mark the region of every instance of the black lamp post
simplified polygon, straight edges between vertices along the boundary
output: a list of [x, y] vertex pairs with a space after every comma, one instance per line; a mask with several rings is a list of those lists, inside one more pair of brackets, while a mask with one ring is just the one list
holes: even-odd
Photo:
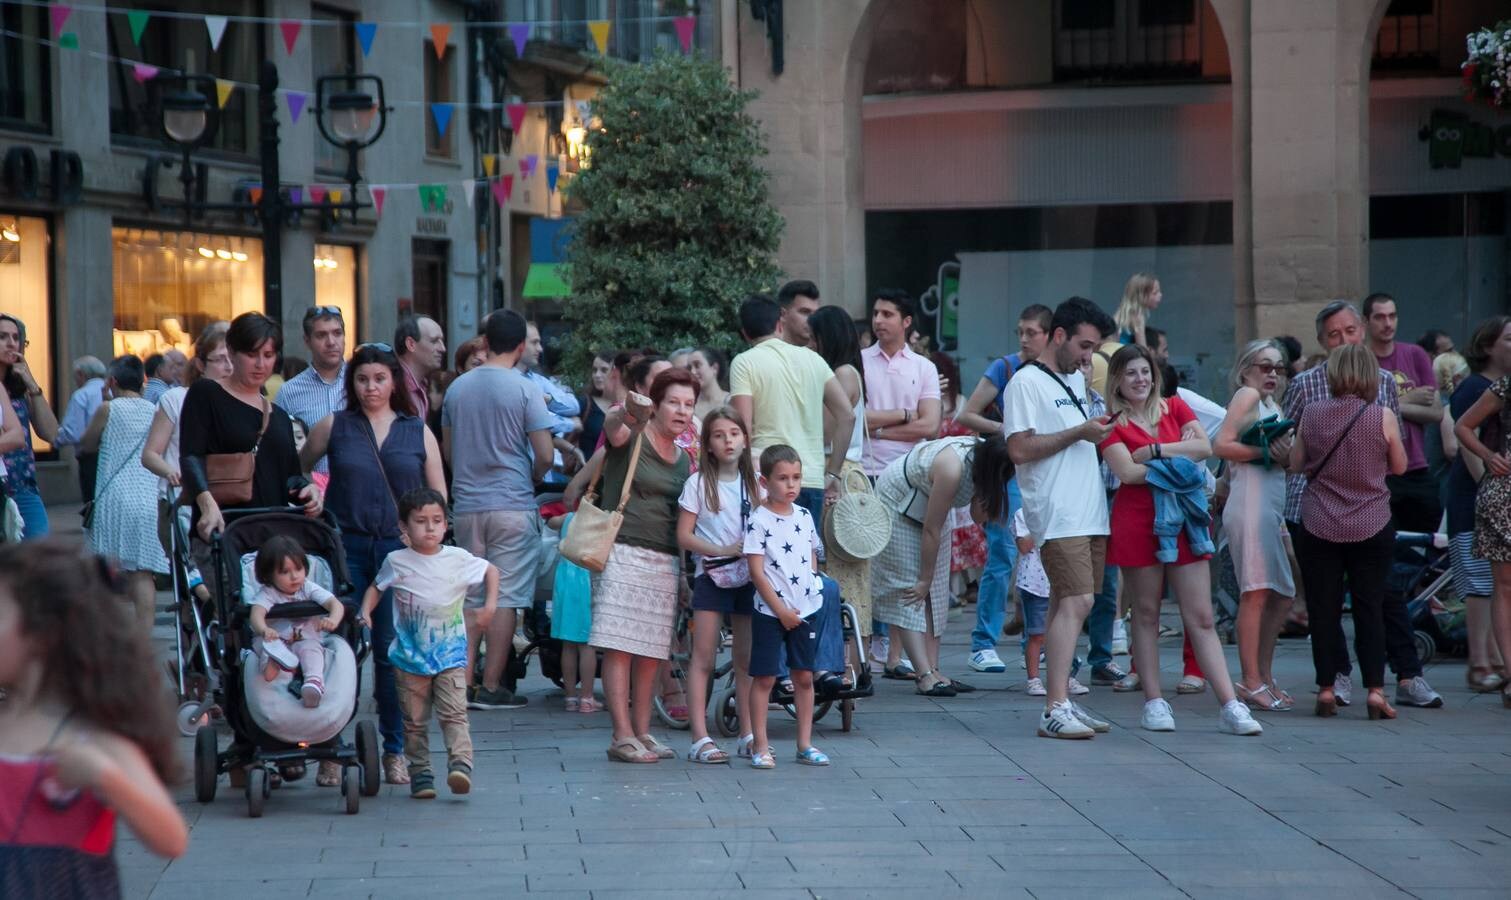
[[316, 82], [317, 100], [314, 112], [322, 137], [349, 154], [345, 180], [350, 188], [342, 202], [294, 203], [281, 190], [277, 94], [279, 79], [275, 64], [266, 60], [261, 63], [258, 85], [259, 160], [263, 190], [257, 202], [207, 203], [204, 198], [207, 166], [193, 166], [192, 153], [212, 140], [219, 123], [218, 107], [210, 99], [216, 88], [214, 78], [206, 75], [163, 76], [155, 80], [164, 136], [180, 147], [183, 202], [159, 201], [156, 190], [156, 170], [165, 161], [151, 160], [144, 175], [144, 192], [150, 208], [182, 206], [186, 226], [208, 210], [256, 213], [262, 226], [264, 275], [264, 305], [267, 316], [282, 321], [281, 243], [284, 224], [295, 224], [306, 211], [332, 216], [346, 210], [354, 220], [358, 211], [372, 205], [358, 200], [357, 187], [361, 179], [358, 163], [358, 151], [376, 142], [386, 128], [387, 108], [381, 79], [374, 75], [342, 75], [322, 77]]

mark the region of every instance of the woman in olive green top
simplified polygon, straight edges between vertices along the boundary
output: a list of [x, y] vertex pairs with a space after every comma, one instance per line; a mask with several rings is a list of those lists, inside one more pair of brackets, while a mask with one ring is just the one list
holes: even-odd
[[668, 369], [657, 376], [650, 387], [651, 410], [646, 421], [637, 418], [633, 403], [624, 415], [625, 429], [606, 430], [607, 448], [599, 503], [606, 509], [617, 505], [635, 446], [640, 448], [621, 528], [603, 573], [592, 577], [592, 623], [589, 643], [604, 650], [602, 679], [614, 730], [608, 758], [622, 762], [651, 763], [676, 757], [674, 751], [648, 734], [659, 665], [668, 657], [671, 648], [680, 577], [680, 556], [676, 538], [677, 502], [690, 470], [690, 459], [674, 440], [691, 422], [698, 394], [698, 384], [685, 369]]

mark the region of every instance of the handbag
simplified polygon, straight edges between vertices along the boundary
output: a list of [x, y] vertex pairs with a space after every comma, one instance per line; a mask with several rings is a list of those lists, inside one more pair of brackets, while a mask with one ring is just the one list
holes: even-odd
[[[702, 561], [704, 572], [714, 584], [723, 589], [732, 589], [742, 587], [750, 583], [750, 573], [748, 561], [744, 556], [706, 558]], [[750, 510], [750, 504], [746, 492], [745, 480], [742, 474], [740, 479], [741, 491], [741, 535], [745, 533], [745, 526]]]
[[826, 512], [824, 519], [824, 537], [826, 546], [840, 559], [852, 563], [861, 563], [876, 557], [890, 542], [892, 527], [892, 516], [872, 491], [869, 481], [862, 473], [852, 469], [846, 475], [845, 492]]
[[220, 507], [235, 506], [249, 503], [253, 497], [253, 482], [257, 455], [261, 441], [269, 425], [271, 406], [264, 397], [262, 423], [253, 447], [249, 452], [231, 453], [210, 453], [205, 456], [205, 470], [208, 491]]
[[1270, 456], [1270, 443], [1288, 434], [1295, 429], [1295, 423], [1291, 420], [1282, 418], [1276, 413], [1253, 422], [1238, 439], [1240, 443], [1261, 449], [1261, 457], [1257, 461], [1266, 469], [1270, 469], [1276, 461]]
[[572, 526], [559, 544], [559, 554], [576, 565], [595, 573], [603, 573], [623, 521], [623, 512], [627, 504], [640, 455], [643, 436], [643, 430], [636, 438], [632, 448], [630, 461], [617, 507], [610, 512], [597, 507], [596, 489], [603, 472], [603, 465], [592, 479], [574, 517]]

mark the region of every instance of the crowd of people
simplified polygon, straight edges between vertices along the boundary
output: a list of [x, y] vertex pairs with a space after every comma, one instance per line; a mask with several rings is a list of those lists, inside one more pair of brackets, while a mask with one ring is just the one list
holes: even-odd
[[[465, 794], [473, 774], [467, 710], [518, 709], [528, 702], [504, 683], [506, 655], [543, 575], [555, 584], [552, 636], [562, 641], [567, 711], [609, 714], [610, 761], [778, 764], [766, 725], [767, 698], [778, 689], [796, 710], [796, 763], [828, 765], [812, 734], [815, 685], [854, 687], [869, 670], [939, 700], [977, 690], [948, 672], [940, 641], [966, 582], [976, 580], [968, 669], [1004, 673], [1000, 642], [1018, 632], [1029, 695], [1045, 697], [1038, 735], [1083, 740], [1111, 727], [1075, 700], [1095, 686], [1144, 693], [1143, 729], [1177, 728], [1158, 675], [1161, 601], [1174, 598], [1184, 625], [1182, 693], [1212, 692], [1225, 734], [1260, 735], [1254, 712], [1281, 713], [1297, 706], [1272, 667], [1279, 635], [1309, 629], [1319, 717], [1354, 703], [1353, 669], [1341, 621], [1348, 605], [1369, 719], [1444, 703], [1424, 678], [1404, 595], [1387, 581], [1402, 532], [1448, 535], [1454, 588], [1466, 605], [1469, 687], [1511, 698], [1511, 456], [1511, 316], [1481, 322], [1459, 354], [1449, 334], [1431, 331], [1415, 344], [1397, 341], [1398, 301], [1386, 294], [1326, 304], [1316, 315], [1317, 356], [1305, 359], [1294, 337], [1249, 341], [1237, 354], [1225, 403], [1180, 386], [1166, 334], [1152, 325], [1163, 296], [1157, 277], [1135, 274], [1113, 316], [1084, 297], [1023, 309], [1017, 351], [994, 360], [968, 394], [950, 357], [919, 352], [914, 301], [903, 291], [878, 290], [862, 325], [803, 280], [743, 301], [737, 315], [745, 349], [731, 359], [716, 348], [601, 350], [580, 396], [543, 370], [541, 332], [514, 311], [498, 311], [448, 360], [442, 328], [428, 317], [404, 318], [391, 340], [346, 349], [348, 325], [337, 307], [312, 306], [302, 318], [308, 365], [288, 366], [280, 324], [255, 312], [205, 327], [192, 356], [81, 358], [61, 423], [27, 365], [25, 323], [0, 314], [3, 486], [37, 554], [8, 550], [0, 575], [0, 649], [0, 683], [40, 711], [21, 729], [1, 728], [0, 750], [35, 759], [75, 725], [151, 750], [157, 719], [120, 722], [113, 689], [46, 687], [63, 651], [44, 635], [51, 615], [71, 615], [145, 660], [156, 578], [175, 564], [174, 523], [189, 537], [187, 584], [204, 598], [209, 541], [231, 510], [290, 506], [337, 523], [354, 592], [346, 607], [308, 581], [311, 565], [297, 546], [264, 546], [254, 574], [263, 591], [250, 617], [267, 677], [298, 669], [307, 707], [322, 703], [320, 636], [350, 616], [371, 627], [383, 777], [424, 799], [437, 793], [426, 733], [434, 713], [446, 738], [448, 787]], [[112, 569], [64, 571], [78, 552], [52, 540], [36, 477], [33, 438], [76, 448], [89, 545]], [[104, 761], [96, 750], [67, 752], [69, 779], [124, 810], [155, 808], [159, 795], [122, 797], [113, 778], [171, 767], [132, 751]], [[890, 538], [870, 559], [825, 550], [836, 505], [852, 494], [872, 494], [890, 522]], [[726, 751], [702, 724], [721, 626], [730, 626], [740, 738]], [[1238, 678], [1231, 677], [1214, 624], [1211, 560], [1226, 543], [1237, 586]], [[32, 600], [36, 589], [72, 590], [81, 579], [130, 601], [120, 611], [44, 612]], [[686, 691], [669, 675], [679, 603], [689, 606], [693, 623]], [[657, 701], [690, 719], [691, 744], [681, 752], [651, 733]], [[264, 611], [301, 598], [326, 604], [326, 615], [304, 623], [264, 618]], [[340, 767], [323, 761], [316, 782], [339, 784]], [[181, 836], [159, 829], [151, 840], [171, 853]], [[853, 633], [841, 633], [841, 603], [857, 611]]]

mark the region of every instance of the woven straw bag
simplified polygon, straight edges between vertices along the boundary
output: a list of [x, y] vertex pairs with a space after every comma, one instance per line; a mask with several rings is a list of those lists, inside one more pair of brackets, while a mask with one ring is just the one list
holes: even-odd
[[877, 556], [889, 543], [892, 530], [892, 515], [873, 492], [869, 480], [861, 473], [852, 469], [845, 475], [845, 491], [838, 501], [830, 507], [824, 519], [824, 536], [827, 551], [846, 561], [860, 563]]

